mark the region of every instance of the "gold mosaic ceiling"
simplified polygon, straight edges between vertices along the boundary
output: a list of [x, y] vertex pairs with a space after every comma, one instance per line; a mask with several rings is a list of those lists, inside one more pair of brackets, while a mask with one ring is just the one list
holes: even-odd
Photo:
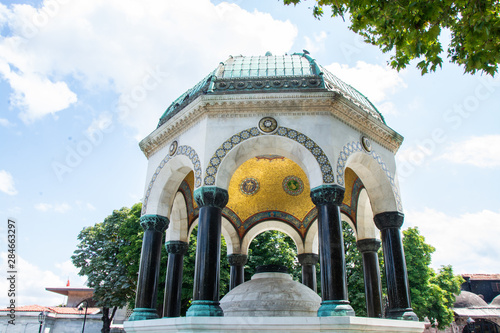
[[[283, 212], [289, 214], [299, 221], [303, 221], [314, 207], [310, 197], [310, 185], [305, 173], [295, 162], [284, 157], [272, 155], [253, 157], [245, 162], [236, 170], [231, 179], [228, 190], [229, 196], [229, 201], [226, 208], [231, 210], [238, 218], [243, 223], [256, 214], [266, 212]], [[346, 189], [343, 202], [344, 213], [349, 214], [354, 205], [351, 201], [354, 184], [358, 179], [357, 175], [349, 168], [345, 169], [345, 181]], [[194, 210], [197, 206], [191, 196], [191, 201], [188, 205], [188, 211], [190, 223], [195, 219]], [[184, 180], [192, 191], [194, 183], [193, 175], [191, 171]], [[234, 226], [242, 232], [250, 226], [242, 228], [239, 224]], [[303, 234], [307, 230], [308, 223], [300, 228]], [[356, 215], [352, 215], [353, 221]]]
[[299, 220], [303, 220], [304, 218], [314, 206], [310, 198], [310, 189], [308, 180], [304, 172], [296, 163], [289, 159], [278, 156], [263, 156], [250, 159], [241, 165], [236, 171], [231, 179], [228, 190], [229, 194], [229, 200], [227, 207], [237, 214], [242, 222], [258, 212], [269, 211], [280, 211], [285, 212], [295, 217]]

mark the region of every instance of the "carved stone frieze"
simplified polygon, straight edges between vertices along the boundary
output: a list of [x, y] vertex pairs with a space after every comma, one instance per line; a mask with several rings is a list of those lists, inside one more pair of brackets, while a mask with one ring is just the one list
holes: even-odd
[[368, 238], [366, 239], [361, 239], [356, 242], [358, 249], [361, 253], [370, 252], [377, 252], [379, 249], [381, 245], [381, 241], [377, 239]]
[[302, 253], [297, 256], [298, 260], [301, 265], [314, 265], [318, 263], [319, 259], [319, 255], [314, 253]]
[[243, 266], [247, 263], [248, 259], [248, 256], [244, 254], [230, 254], [232, 255], [228, 255], [227, 258], [229, 265], [234, 266]]
[[311, 199], [315, 205], [334, 204], [340, 206], [343, 200], [345, 190], [343, 187], [336, 185], [322, 185], [311, 190]]
[[200, 187], [194, 191], [194, 198], [198, 206], [201, 207], [207, 206], [212, 207], [216, 207], [221, 209], [225, 207], [228, 201], [229, 197], [227, 190], [221, 188], [215, 187]]
[[379, 230], [381, 230], [389, 228], [401, 228], [402, 225], [404, 221], [404, 214], [400, 212], [394, 211], [392, 212], [385, 212], [377, 214], [374, 216], [374, 220], [375, 224]]
[[399, 149], [403, 139], [400, 135], [358, 106], [334, 92], [311, 92], [305, 93], [291, 92], [289, 93], [245, 94], [213, 95], [204, 95], [199, 97], [140, 142], [140, 146], [146, 157], [150, 156], [197, 123], [204, 117], [243, 117], [250, 114], [270, 114], [275, 115], [281, 112], [292, 114], [314, 115], [318, 112], [327, 112], [349, 126], [368, 136], [375, 142], [394, 153]]
[[177, 254], [184, 255], [187, 253], [188, 247], [188, 243], [183, 241], [168, 241], [165, 245], [167, 253], [172, 254]]
[[150, 230], [161, 232], [164, 232], [167, 228], [169, 224], [169, 219], [166, 217], [159, 215], [149, 214], [151, 215], [144, 215], [140, 217], [140, 223], [143, 228], [145, 231]]

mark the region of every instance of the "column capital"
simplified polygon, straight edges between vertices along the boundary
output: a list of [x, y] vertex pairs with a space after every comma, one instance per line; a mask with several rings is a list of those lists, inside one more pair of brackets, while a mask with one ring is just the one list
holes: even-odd
[[140, 217], [140, 223], [144, 230], [151, 230], [160, 232], [164, 232], [168, 227], [169, 223], [169, 219], [166, 217], [160, 215], [156, 215], [153, 214], [149, 215], [144, 215]]
[[298, 260], [301, 265], [315, 265], [317, 262], [318, 264], [319, 256], [320, 255], [313, 253], [302, 253], [297, 256]]
[[230, 254], [232, 255], [228, 255], [227, 258], [228, 261], [231, 266], [243, 266], [247, 263], [248, 257], [247, 255], [243, 254]]
[[363, 239], [359, 240], [356, 242], [358, 249], [361, 253], [372, 252], [377, 252], [379, 249], [381, 245], [381, 241], [377, 239], [371, 238], [366, 238], [368, 239]]
[[201, 207], [206, 206], [219, 208], [221, 209], [225, 207], [227, 203], [229, 198], [228, 191], [224, 189], [216, 187], [209, 187], [205, 186], [197, 189], [194, 192], [194, 198], [198, 206]]
[[183, 241], [180, 241], [173, 240], [166, 242], [165, 246], [167, 253], [172, 254], [177, 254], [184, 255], [187, 253], [188, 247], [188, 243]]
[[312, 189], [310, 193], [311, 198], [314, 204], [318, 206], [319, 205], [329, 204], [331, 203], [340, 206], [342, 203], [344, 196], [345, 189], [338, 185], [322, 185]]
[[400, 212], [394, 211], [390, 211], [392, 212], [385, 212], [377, 214], [374, 217], [374, 222], [378, 229], [381, 230], [391, 228], [401, 228], [402, 225], [404, 220], [404, 214]]

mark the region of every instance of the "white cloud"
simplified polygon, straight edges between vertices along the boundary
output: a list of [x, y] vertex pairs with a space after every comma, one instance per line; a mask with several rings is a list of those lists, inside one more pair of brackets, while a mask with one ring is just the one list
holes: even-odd
[[388, 100], [391, 95], [395, 94], [398, 89], [407, 87], [407, 86], [397, 71], [390, 68], [390, 67], [371, 64], [362, 61], [358, 61], [355, 67], [351, 67], [337, 63], [326, 66], [326, 69], [356, 89], [368, 98], [371, 102], [375, 104], [383, 114], [393, 114], [397, 113], [393, 104]]
[[44, 203], [40, 203], [35, 205], [35, 209], [39, 210], [40, 211], [44, 212], [48, 211], [52, 209], [52, 205]]
[[312, 54], [317, 54], [320, 50], [324, 49], [324, 42], [328, 36], [326, 32], [322, 31], [314, 34], [312, 38], [311, 38], [307, 36], [304, 37], [305, 41], [305, 49]]
[[38, 210], [42, 212], [49, 212], [64, 213], [70, 210], [71, 208], [70, 204], [64, 203], [49, 204], [47, 203], [39, 203], [34, 206], [36, 210]]
[[[41, 8], [36, 9], [28, 5], [16, 5], [3, 9], [0, 20], [6, 21], [13, 34], [0, 41], [0, 71], [11, 85], [14, 91], [14, 105], [26, 108], [21, 115], [25, 121], [35, 120], [49, 113], [54, 113], [65, 108], [76, 101], [76, 97], [69, 87], [80, 86], [92, 92], [113, 92], [121, 96], [137, 93], [132, 107], [118, 118], [139, 131], [139, 137], [149, 133], [157, 122], [160, 115], [172, 101], [206, 75], [231, 54], [263, 54], [267, 51], [277, 54], [288, 52], [297, 34], [297, 28], [288, 21], [275, 20], [270, 14], [255, 11], [249, 12], [234, 4], [222, 3], [215, 5], [208, 0], [178, 1], [149, 0], [140, 2], [129, 0], [112, 0], [104, 2], [97, 0], [64, 2], [52, 9], [46, 0]], [[158, 67], [164, 74], [157, 80], [148, 78]], [[50, 98], [37, 105], [44, 94]], [[150, 83], [145, 89], [145, 79]], [[41, 89], [43, 93], [35, 92]]]
[[110, 129], [112, 125], [112, 115], [108, 112], [104, 112], [106, 113], [101, 113], [97, 118], [92, 121], [91, 125], [87, 128], [86, 133], [89, 137], [93, 137], [95, 133], [100, 132], [106, 131]]
[[500, 167], [500, 135], [486, 135], [488, 136], [472, 137], [464, 141], [451, 144], [447, 152], [437, 158], [447, 160], [458, 164], [467, 164], [483, 168], [496, 168]]
[[51, 82], [48, 78], [39, 76], [32, 73], [25, 73], [19, 74], [12, 72], [3, 72], [3, 76], [9, 81], [11, 86], [14, 91], [10, 97], [10, 104], [22, 110], [19, 117], [26, 123], [30, 123], [48, 114], [53, 114], [66, 108], [77, 101], [76, 94], [71, 91], [65, 82]]
[[[47, 306], [53, 306], [61, 304], [66, 301], [66, 297], [58, 294], [46, 291], [45, 287], [62, 287], [66, 286], [67, 279], [69, 278], [72, 286], [84, 286], [85, 279], [77, 275], [78, 270], [73, 266], [69, 260], [65, 262], [55, 264], [57, 269], [53, 270], [43, 269], [25, 260], [21, 257], [17, 255], [17, 263], [18, 271], [16, 288], [18, 292], [17, 304], [20, 306], [37, 304]], [[0, 262], [2, 267], [7, 267], [7, 252], [0, 252]], [[0, 290], [8, 290], [8, 282], [4, 277], [0, 281]], [[3, 292], [0, 296], [0, 304], [7, 304], [7, 294]]]
[[7, 119], [1, 118], [0, 118], [0, 126], [7, 127], [15, 126]]
[[423, 211], [410, 211], [405, 214], [405, 227], [412, 226], [417, 226], [428, 243], [436, 248], [436, 252], [432, 255], [434, 268], [438, 268], [442, 265], [452, 264], [456, 273], [497, 273], [500, 269], [500, 248], [498, 244], [498, 236], [500, 232], [500, 212], [495, 212], [488, 210], [472, 213], [468, 213], [458, 216], [451, 216], [435, 210], [427, 208]]
[[81, 209], [92, 211], [96, 210], [95, 206], [94, 206], [90, 203], [78, 200], [75, 202], [78, 208]]
[[72, 287], [81, 287], [86, 285], [86, 278], [84, 275], [83, 277], [78, 275], [79, 269], [74, 266], [71, 260], [67, 260], [67, 261], [60, 263], [55, 263], [55, 267], [59, 269], [59, 274], [66, 278], [66, 283], [68, 278], [69, 279], [71, 288]]
[[14, 185], [14, 180], [11, 174], [8, 172], [4, 170], [0, 170], [0, 191], [5, 193], [9, 195], [15, 195], [18, 193]]

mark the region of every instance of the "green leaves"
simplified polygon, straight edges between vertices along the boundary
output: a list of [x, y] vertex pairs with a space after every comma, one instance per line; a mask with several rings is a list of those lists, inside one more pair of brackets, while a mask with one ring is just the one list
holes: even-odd
[[[350, 29], [364, 37], [366, 42], [378, 46], [384, 53], [391, 52], [390, 63], [391, 67], [400, 70], [405, 68], [414, 60], [418, 60], [416, 67], [420, 69], [422, 75], [434, 71], [443, 65], [443, 50], [440, 40], [441, 31], [445, 29], [451, 33], [451, 40], [447, 50], [447, 56], [451, 62], [464, 66], [464, 72], [472, 74], [480, 72], [493, 76], [497, 73], [500, 60], [500, 1], [479, 0], [471, 2], [467, 0], [453, 1], [449, 0], [433, 1], [422, 0], [380, 1], [356, 0], [317, 0], [313, 10], [313, 15], [319, 19], [323, 14], [323, 7], [330, 7], [333, 17], [343, 17], [348, 12], [350, 16]], [[301, 0], [284, 0], [284, 4], [297, 4]]]
[[274, 230], [270, 230], [262, 233], [253, 239], [250, 245], [248, 253], [248, 262], [245, 268], [245, 280], [249, 280], [254, 273], [257, 266], [264, 265], [275, 264], [287, 266], [294, 280], [300, 281], [301, 277], [301, 268], [296, 257], [297, 255], [296, 246], [292, 239], [284, 233]]
[[455, 276], [451, 266], [442, 266], [437, 275], [429, 266], [431, 262], [431, 254], [435, 252], [435, 248], [425, 242], [425, 238], [420, 233], [418, 228], [409, 228], [403, 232], [403, 244], [405, 253], [411, 297], [412, 305], [414, 311], [420, 320], [429, 319], [432, 325], [442, 329], [450, 326], [454, 319], [452, 308], [455, 301], [455, 295], [459, 294], [461, 285], [464, 280], [459, 276]]

